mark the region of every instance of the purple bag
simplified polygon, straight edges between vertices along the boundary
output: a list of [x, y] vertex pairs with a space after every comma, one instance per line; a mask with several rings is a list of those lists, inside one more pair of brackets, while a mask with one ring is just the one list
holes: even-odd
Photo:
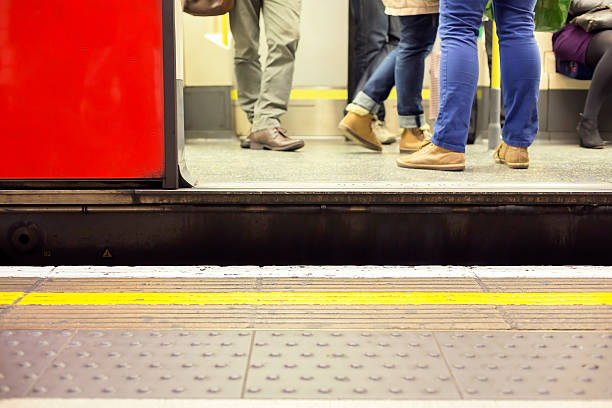
[[565, 61], [556, 59], [556, 72], [570, 78], [582, 80], [591, 80], [594, 72], [592, 68], [584, 64], [579, 63], [575, 61]]

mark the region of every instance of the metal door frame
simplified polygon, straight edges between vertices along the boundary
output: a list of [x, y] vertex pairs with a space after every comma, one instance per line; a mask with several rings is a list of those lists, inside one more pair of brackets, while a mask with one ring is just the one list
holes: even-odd
[[179, 188], [179, 178], [177, 116], [176, 58], [175, 31], [175, 15], [174, 10], [175, 4], [175, 0], [162, 0], [162, 8], [161, 6], [162, 17], [163, 64], [164, 102], [164, 165], [163, 188], [168, 189], [174, 189]]

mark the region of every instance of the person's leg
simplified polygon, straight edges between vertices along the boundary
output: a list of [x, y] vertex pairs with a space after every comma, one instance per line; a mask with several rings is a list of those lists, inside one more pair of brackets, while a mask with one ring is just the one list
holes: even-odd
[[506, 112], [506, 119], [502, 133], [502, 137], [507, 146], [520, 147], [527, 147], [531, 145], [537, 134], [538, 128], [538, 103], [541, 68], [540, 54], [534, 35], [534, 11], [536, 0], [494, 0], [494, 11], [497, 23], [500, 49], [501, 71], [504, 105]]
[[[395, 50], [399, 43], [401, 34], [401, 28], [399, 16], [387, 16], [388, 22], [387, 42], [384, 47], [375, 60], [371, 63], [366, 72], [366, 75], [370, 76], [372, 72], [376, 69], [388, 54]], [[383, 103], [377, 115], [380, 121], [384, 122], [386, 118], [386, 111]]]
[[606, 145], [600, 134], [598, 127], [598, 117], [603, 104], [612, 91], [612, 71], [610, 68], [612, 65], [612, 30], [604, 30], [593, 36], [588, 45], [586, 55], [586, 64], [595, 70], [594, 71], [584, 108], [577, 127], [577, 131], [580, 141], [580, 146], [587, 148], [602, 148]]
[[388, 97], [395, 83], [395, 62], [397, 53], [395, 49], [383, 61], [367, 82], [363, 90], [358, 93], [350, 104], [346, 108], [347, 113], [339, 125], [339, 129], [342, 130], [347, 138], [362, 146], [372, 150], [381, 151], [382, 147], [380, 140], [377, 138], [372, 128], [372, 122], [376, 120], [376, 114], [382, 104]]
[[469, 126], [470, 113], [475, 95], [478, 78], [478, 56], [476, 42], [482, 17], [487, 0], [440, 0], [440, 7], [441, 66], [440, 71], [440, 113], [435, 124], [435, 129], [432, 144], [452, 151], [464, 153]]
[[234, 8], [230, 13], [230, 23], [232, 34], [234, 41], [234, 63], [237, 85], [238, 101], [242, 109], [246, 112], [249, 122], [253, 125], [255, 106], [260, 93], [261, 79], [261, 71], [259, 49], [259, 17], [261, 5], [261, 0], [242, 0], [237, 2]]
[[347, 113], [339, 125], [339, 129], [343, 131], [344, 135], [349, 139], [362, 146], [372, 150], [378, 151], [382, 151], [382, 146], [372, 127], [372, 122], [376, 120], [376, 114], [382, 104], [388, 97], [395, 83], [394, 72], [395, 70], [396, 50], [388, 55], [368, 81], [364, 89], [356, 95], [352, 102], [346, 108]]
[[584, 108], [583, 117], [592, 120], [596, 123], [602, 106], [605, 101], [612, 93], [612, 30], [605, 30], [596, 34], [590, 41], [587, 49], [586, 58], [587, 65], [594, 68], [594, 72]]
[[[353, 99], [346, 109], [347, 113], [338, 126], [343, 132], [347, 138], [366, 148], [377, 151], [382, 150], [381, 142], [372, 128], [372, 122], [377, 119], [376, 115], [381, 108], [383, 103], [388, 97], [392, 89], [395, 85], [395, 67], [397, 52], [397, 48], [388, 54], [382, 61], [366, 82], [363, 88]], [[387, 34], [385, 31], [385, 42]]]
[[399, 44], [401, 37], [401, 24], [399, 16], [388, 16], [389, 20], [389, 29], [387, 35], [387, 43], [395, 48]]
[[287, 111], [288, 104], [293, 81], [295, 54], [298, 48], [301, 6], [301, 0], [264, 0], [262, 10], [266, 34], [266, 40], [268, 47], [268, 55], [261, 83], [261, 92], [255, 107], [255, 112], [253, 126], [253, 131], [271, 128], [280, 127], [280, 116]]
[[[380, 64], [393, 48], [387, 47], [388, 34], [389, 30], [389, 17], [385, 13], [385, 8], [382, 1], [363, 0], [359, 0], [359, 16], [355, 34], [356, 46], [355, 50], [356, 68], [356, 73], [359, 79], [354, 89], [350, 90], [352, 98], [364, 89], [365, 84], [375, 71]], [[384, 118], [384, 108], [382, 105], [377, 116]]]
[[[385, 16], [388, 20], [388, 25], [387, 41], [367, 67], [356, 87], [356, 93], [363, 90], [367, 82], [385, 59], [393, 50], [395, 50], [400, 40], [400, 28], [399, 17], [395, 16]], [[381, 104], [377, 116], [379, 120], [384, 122], [386, 115], [384, 104]]]
[[359, 92], [353, 100], [352, 103], [360, 106], [366, 109], [370, 114], [376, 114], [379, 110], [382, 104], [388, 97], [392, 89], [395, 85], [395, 69], [397, 53], [397, 49], [391, 52], [380, 64], [365, 84], [363, 90]]
[[[355, 72], [360, 82], [368, 68], [387, 43], [388, 21], [388, 17], [384, 12], [384, 6], [381, 1], [361, 0], [352, 0], [351, 5], [354, 9], [355, 35], [355, 63], [356, 67]], [[360, 89], [355, 89], [354, 94], [358, 93]]]
[[401, 27], [401, 40], [397, 49], [397, 57], [395, 68], [396, 87], [398, 96], [398, 113], [401, 128], [418, 128], [426, 124], [422, 104], [422, 90], [425, 67], [425, 58], [430, 53], [436, 38], [438, 26], [438, 14], [422, 14], [424, 15], [404, 16], [400, 17]]

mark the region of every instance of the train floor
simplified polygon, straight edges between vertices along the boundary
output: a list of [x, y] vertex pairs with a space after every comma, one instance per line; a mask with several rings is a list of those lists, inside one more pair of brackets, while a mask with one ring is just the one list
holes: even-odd
[[612, 267], [360, 267], [356, 266], [218, 267], [74, 267], [0, 267], [0, 407], [159, 407], [408, 407], [547, 407], [609, 407], [612, 402]]
[[581, 148], [576, 144], [553, 144], [549, 142], [536, 143], [529, 149], [531, 162], [529, 170], [520, 172], [495, 163], [484, 139], [467, 147], [466, 170], [462, 172], [436, 172], [399, 168], [395, 162], [399, 156], [398, 143], [386, 146], [381, 154], [367, 150], [345, 141], [342, 137], [305, 137], [306, 147], [296, 152], [257, 151], [240, 148], [237, 139], [191, 139], [187, 141], [186, 156], [187, 164], [199, 187], [237, 187], [244, 186], [265, 188], [267, 186], [293, 188], [324, 187], [350, 189], [357, 186], [366, 186], [378, 188], [412, 188], [436, 185], [452, 189], [464, 189], [483, 187], [513, 189], [517, 190], [542, 187], [554, 189], [589, 187], [596, 187], [608, 190], [612, 189], [612, 148], [595, 150]]

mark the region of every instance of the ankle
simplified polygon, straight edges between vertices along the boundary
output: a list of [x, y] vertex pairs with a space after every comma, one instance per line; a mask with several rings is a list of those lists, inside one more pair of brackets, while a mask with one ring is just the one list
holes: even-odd
[[580, 114], [580, 119], [579, 123], [582, 124], [587, 124], [592, 126], [597, 127], [598, 123], [597, 124], [598, 120], [597, 116], [591, 116], [587, 114]]

